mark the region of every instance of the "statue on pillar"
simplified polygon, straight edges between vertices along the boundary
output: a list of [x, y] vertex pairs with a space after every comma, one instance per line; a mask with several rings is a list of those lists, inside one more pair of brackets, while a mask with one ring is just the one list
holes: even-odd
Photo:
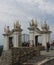
[[41, 25], [42, 30], [44, 31], [48, 31], [49, 30], [49, 26], [46, 22], [46, 21], [43, 22], [45, 23]]
[[18, 29], [22, 26], [19, 24], [19, 21], [16, 21], [16, 23], [14, 23], [14, 29]]
[[9, 26], [6, 27], [5, 25], [4, 30], [4, 31], [6, 34], [10, 32]]
[[32, 19], [30, 23], [30, 26], [33, 27], [37, 27], [37, 20], [33, 19]]

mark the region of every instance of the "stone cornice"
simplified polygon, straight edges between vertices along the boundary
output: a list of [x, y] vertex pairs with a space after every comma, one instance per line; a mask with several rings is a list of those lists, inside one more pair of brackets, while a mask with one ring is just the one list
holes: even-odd
[[41, 31], [41, 34], [48, 33], [52, 33], [52, 31]]
[[3, 36], [9, 36], [11, 34], [3, 34]]

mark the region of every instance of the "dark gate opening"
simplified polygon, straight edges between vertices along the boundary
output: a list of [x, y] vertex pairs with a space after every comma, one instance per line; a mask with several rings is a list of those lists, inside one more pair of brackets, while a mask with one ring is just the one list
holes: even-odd
[[38, 36], [35, 36], [35, 45], [38, 46]]
[[12, 37], [9, 37], [9, 48], [10, 50], [13, 46]]

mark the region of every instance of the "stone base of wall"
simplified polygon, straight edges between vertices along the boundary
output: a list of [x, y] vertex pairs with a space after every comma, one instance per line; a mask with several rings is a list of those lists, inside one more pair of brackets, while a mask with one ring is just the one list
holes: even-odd
[[3, 51], [1, 56], [0, 59], [0, 65], [18, 65], [15, 63], [19, 63], [20, 60], [20, 63], [23, 63], [35, 56], [40, 55], [40, 49], [43, 47], [23, 47], [25, 48], [21, 47], [19, 48], [12, 48], [11, 50]]
[[1, 56], [0, 59], [0, 65], [12, 65], [12, 57], [11, 50], [7, 50], [9, 51], [3, 51]]
[[17, 65], [19, 63], [23, 63], [29, 60], [30, 59], [31, 59], [35, 56], [39, 56], [40, 54], [39, 46], [38, 48], [36, 47], [21, 47], [19, 48], [12, 48], [12, 65]]

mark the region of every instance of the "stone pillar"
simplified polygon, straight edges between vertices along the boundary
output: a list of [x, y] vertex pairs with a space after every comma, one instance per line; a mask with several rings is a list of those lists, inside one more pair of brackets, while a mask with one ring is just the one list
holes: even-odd
[[48, 23], [47, 25], [46, 21], [43, 22], [45, 23], [41, 25], [42, 31], [42, 35], [43, 41], [42, 39], [42, 44], [45, 48], [46, 50], [46, 43], [49, 42], [50, 42], [50, 37], [51, 31], [48, 29], [50, 29]]
[[48, 33], [47, 36], [47, 42], [50, 42], [50, 33]]
[[13, 35], [13, 47], [19, 47], [21, 43], [20, 41], [22, 39], [20, 38], [21, 34], [22, 31], [21, 26], [18, 21], [15, 23], [14, 24]]
[[46, 50], [46, 44], [48, 41], [50, 44], [50, 33], [44, 33], [46, 34], [42, 34], [42, 46], [44, 46]]
[[43, 45], [46, 49], [47, 38], [47, 35], [46, 34], [42, 34], [42, 47]]
[[30, 47], [34, 45], [34, 36], [33, 31], [30, 31], [29, 36], [30, 43]]
[[28, 31], [29, 29], [29, 34], [30, 38], [29, 36], [30, 46], [35, 46], [35, 41], [33, 40], [35, 40], [34, 36], [35, 38], [34, 34], [35, 36], [35, 31], [37, 27], [38, 23], [37, 25], [37, 20], [32, 19], [30, 23], [29, 24]]
[[4, 28], [4, 35], [3, 33], [4, 39], [4, 44], [3, 47], [4, 45], [3, 50], [9, 50], [9, 39], [10, 31], [9, 26], [8, 26]]
[[18, 32], [14, 32], [13, 37], [13, 47], [18, 47], [19, 45], [19, 38], [18, 40], [19, 35]]
[[7, 34], [3, 34], [4, 38], [4, 41], [3, 50], [9, 50], [9, 38]]

